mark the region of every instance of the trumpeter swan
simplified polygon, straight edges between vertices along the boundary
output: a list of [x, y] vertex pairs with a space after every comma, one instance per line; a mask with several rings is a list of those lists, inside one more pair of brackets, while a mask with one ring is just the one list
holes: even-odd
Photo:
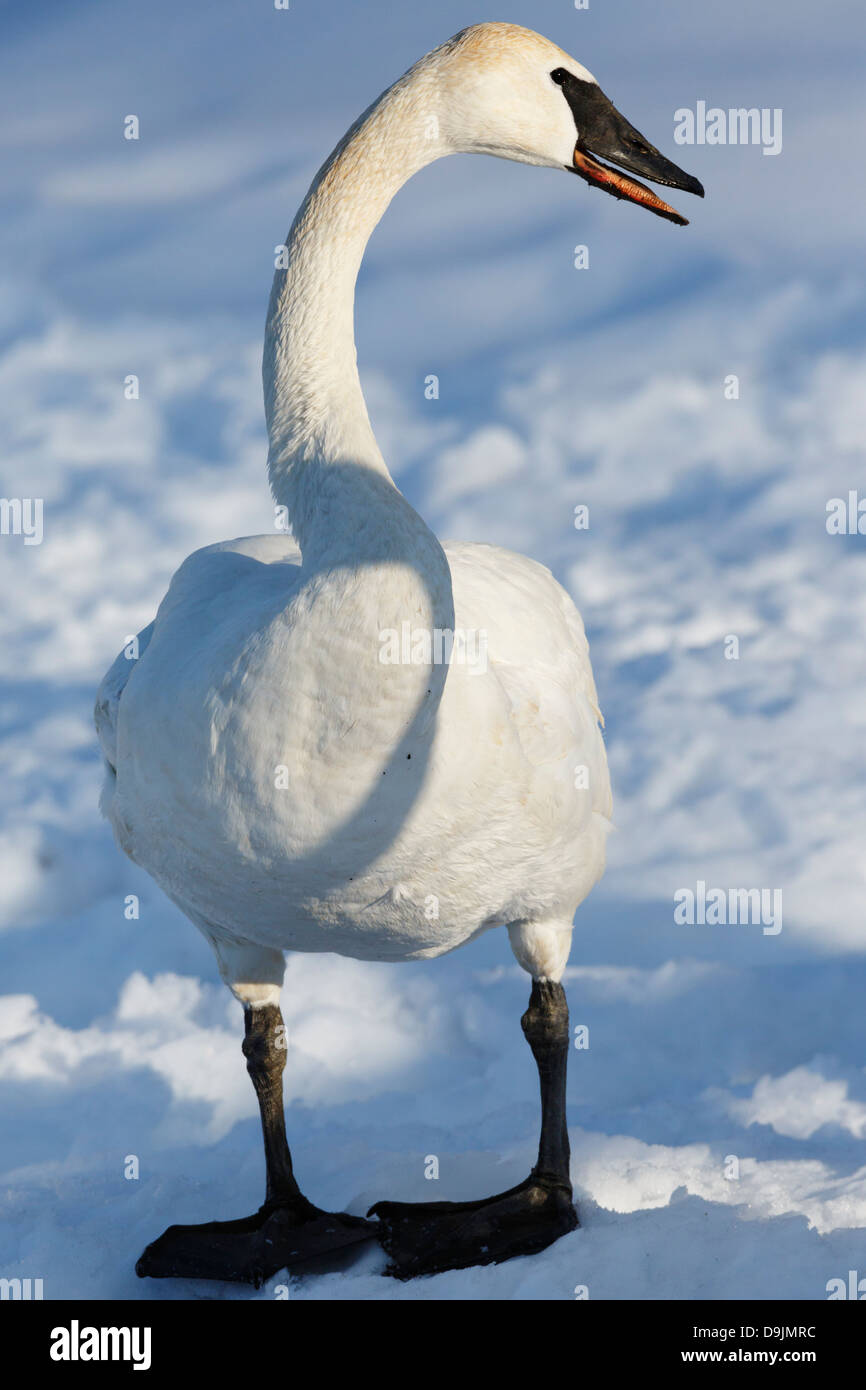
[[[490, 545], [440, 543], [395, 486], [372, 432], [357, 372], [353, 327], [354, 284], [367, 240], [398, 188], [425, 165], [452, 152], [480, 152], [567, 171], [677, 223], [685, 220], [630, 174], [701, 194], [701, 185], [662, 156], [619, 114], [588, 71], [549, 40], [509, 23], [469, 27], [421, 59], [362, 115], [318, 172], [287, 237], [287, 265], [276, 272], [267, 318], [263, 371], [272, 495], [287, 510], [293, 532], [226, 541], [196, 552], [181, 565], [132, 662], [122, 652], [100, 686], [95, 715], [107, 766], [103, 804], [121, 847], [152, 876], [212, 943], [222, 977], [244, 1007], [247, 1065], [260, 1102], [267, 1171], [266, 1201], [258, 1213], [241, 1221], [171, 1227], [141, 1255], [138, 1273], [257, 1281], [310, 1256], [379, 1235], [399, 1276], [496, 1261], [541, 1249], [575, 1226], [565, 1112], [568, 1013], [562, 984], [575, 911], [602, 873], [612, 797], [583, 622], [569, 597], [541, 564]], [[283, 1118], [281, 989], [285, 951], [326, 951], [379, 962], [438, 956], [497, 926], [507, 927], [514, 955], [533, 979], [523, 1025], [541, 1076], [542, 1125], [538, 1161], [521, 1186], [478, 1203], [379, 1204], [367, 1219], [318, 1210], [302, 1195], [293, 1173]]]

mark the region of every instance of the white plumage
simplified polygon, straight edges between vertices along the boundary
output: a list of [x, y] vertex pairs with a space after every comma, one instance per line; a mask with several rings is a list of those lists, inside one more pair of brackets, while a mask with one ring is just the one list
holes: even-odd
[[[120, 844], [211, 939], [225, 981], [248, 1007], [277, 1000], [285, 950], [329, 951], [364, 959], [394, 961], [442, 954], [490, 927], [508, 926], [516, 958], [535, 978], [559, 980], [567, 958], [574, 912], [603, 871], [611, 798], [595, 688], [581, 619], [571, 600], [543, 566], [497, 547], [440, 543], [394, 486], [373, 436], [357, 375], [353, 330], [354, 284], [366, 240], [397, 188], [424, 164], [453, 150], [482, 149], [531, 163], [568, 164], [575, 137], [573, 118], [548, 72], [568, 56], [544, 39], [509, 25], [482, 25], [461, 34], [417, 64], [361, 118], [320, 171], [287, 239], [288, 267], [277, 272], [268, 316], [264, 368], [272, 491], [287, 508], [297, 542], [282, 534], [227, 541], [194, 553], [179, 568], [152, 624], [140, 635], [138, 659], [119, 656], [101, 684], [96, 720], [108, 769], [104, 805]], [[438, 630], [474, 633], [487, 657], [477, 662], [383, 661], [388, 634]]]

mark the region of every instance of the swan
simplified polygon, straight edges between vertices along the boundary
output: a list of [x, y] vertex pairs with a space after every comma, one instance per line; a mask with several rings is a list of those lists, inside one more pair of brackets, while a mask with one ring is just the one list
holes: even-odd
[[[582, 620], [571, 599], [542, 564], [492, 545], [441, 543], [393, 483], [371, 428], [357, 370], [353, 326], [354, 286], [367, 240], [397, 190], [422, 167], [453, 152], [480, 152], [578, 174], [586, 183], [684, 226], [685, 219], [631, 174], [702, 195], [701, 185], [659, 153], [619, 114], [588, 70], [549, 40], [511, 23], [482, 23], [463, 30], [421, 59], [365, 111], [319, 170], [293, 223], [269, 299], [263, 365], [270, 488], [292, 531], [213, 543], [184, 560], [154, 619], [114, 661], [96, 695], [96, 723], [106, 768], [102, 805], [121, 849], [147, 871], [211, 943], [221, 977], [244, 1008], [244, 1056], [259, 1101], [266, 1163], [266, 1201], [251, 1218], [170, 1228], [146, 1248], [135, 1267], [140, 1275], [252, 1281], [375, 1237], [389, 1254], [388, 1272], [402, 1278], [497, 1261], [541, 1250], [575, 1226], [564, 1096], [570, 1022], [562, 982], [576, 910], [603, 872], [612, 803], [601, 718]], [[286, 1137], [281, 1086], [287, 1051], [280, 1005], [286, 951], [334, 952], [358, 959], [395, 962], [437, 957], [496, 927], [506, 927], [515, 958], [532, 979], [522, 1027], [536, 1061], [542, 1096], [538, 1159], [523, 1184], [472, 1203], [377, 1203], [364, 1217], [320, 1210], [299, 1189]]]

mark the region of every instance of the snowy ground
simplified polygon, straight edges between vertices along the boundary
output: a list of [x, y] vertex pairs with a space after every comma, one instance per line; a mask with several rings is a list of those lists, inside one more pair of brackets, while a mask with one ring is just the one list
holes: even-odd
[[[844, 0], [827, 6], [820, 35], [790, 27], [788, 5], [740, 6], [752, 45], [745, 71], [736, 13], [698, 17], [681, 1], [630, 14], [627, 52], [614, 14], [568, 15], [551, 3], [499, 4], [498, 15], [542, 28], [585, 61], [640, 128], [706, 183], [709, 197], [683, 232], [549, 174], [467, 159], [432, 168], [405, 191], [374, 240], [359, 289], [358, 338], [373, 420], [399, 483], [441, 535], [501, 542], [545, 561], [572, 590], [586, 618], [608, 733], [618, 824], [606, 879], [580, 911], [567, 983], [573, 1023], [588, 1025], [590, 1048], [571, 1053], [572, 1167], [583, 1227], [537, 1258], [400, 1285], [381, 1277], [385, 1257], [370, 1247], [342, 1271], [291, 1279], [292, 1298], [570, 1299], [582, 1284], [593, 1298], [825, 1298], [828, 1280], [866, 1271], [866, 930], [863, 907], [866, 824], [866, 537], [827, 536], [825, 502], [863, 484], [866, 360], [860, 195], [832, 169], [832, 131], [863, 126], [863, 108]], [[165, 2], [118, 22], [101, 2], [38, 30], [24, 12], [4, 11], [0, 127], [13, 195], [0, 235], [0, 493], [46, 499], [43, 544], [0, 536], [4, 681], [0, 702], [0, 1193], [0, 1276], [43, 1278], [46, 1298], [274, 1297], [275, 1292], [137, 1281], [132, 1266], [142, 1247], [169, 1223], [245, 1215], [259, 1203], [263, 1173], [255, 1105], [240, 1051], [241, 1019], [197, 933], [115, 849], [96, 809], [100, 773], [90, 721], [94, 686], [125, 638], [149, 620], [173, 568], [200, 543], [271, 528], [257, 363], [273, 251], [318, 160], [370, 97], [423, 50], [467, 22], [463, 5], [448, 2], [386, 23], [387, 6], [341, 7], [336, 46], [298, 6], [290, 41], [230, 0], [208, 6], [208, 24]], [[289, 1029], [289, 1129], [299, 1175], [315, 1201], [360, 1212], [375, 1199], [485, 1196], [524, 1177], [537, 1145], [536, 1074], [518, 1025], [529, 987], [499, 932], [444, 960], [395, 968], [312, 956], [290, 960], [283, 1005]], [[674, 151], [671, 111], [698, 99], [785, 108], [786, 149], [775, 159], [753, 148]], [[695, 884], [783, 890], [784, 929], [676, 925], [673, 894]], [[121, 115], [140, 108], [148, 138], [133, 152], [116, 135]], [[272, 114], [293, 104], [308, 120], [279, 129]], [[572, 269], [574, 243], [590, 245], [591, 271]], [[123, 399], [126, 373], [140, 376], [141, 400]], [[429, 372], [440, 375], [440, 400], [423, 399]], [[591, 508], [588, 532], [571, 524], [578, 503]], [[738, 374], [741, 398], [724, 400], [722, 381]], [[426, 1156], [439, 1157], [439, 1182], [424, 1180]], [[140, 919], [124, 918], [127, 895], [140, 897]]]

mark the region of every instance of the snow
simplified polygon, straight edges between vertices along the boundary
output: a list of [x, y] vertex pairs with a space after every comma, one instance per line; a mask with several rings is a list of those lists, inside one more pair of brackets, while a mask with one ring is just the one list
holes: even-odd
[[[56, 988], [55, 1014], [24, 994], [6, 996], [0, 1014], [4, 1107], [12, 1119], [4, 1145], [5, 1223], [15, 1242], [10, 1273], [44, 1278], [46, 1298], [274, 1298], [287, 1285], [290, 1298], [573, 1298], [576, 1285], [587, 1285], [590, 1298], [822, 1298], [827, 1281], [857, 1267], [866, 1215], [866, 1171], [859, 1152], [866, 1110], [866, 1073], [816, 1054], [807, 1065], [790, 1065], [804, 1052], [781, 1008], [803, 999], [825, 1021], [811, 1043], [839, 1042], [829, 1011], [842, 983], [840, 967], [739, 970], [686, 960], [654, 968], [569, 966], [572, 1018], [589, 1026], [589, 1048], [571, 1054], [572, 1164], [582, 1228], [540, 1256], [489, 1269], [447, 1273], [404, 1286], [382, 1278], [384, 1255], [373, 1246], [334, 1272], [275, 1276], [260, 1292], [232, 1286], [136, 1280], [133, 1259], [165, 1223], [237, 1216], [258, 1205], [262, 1175], [258, 1121], [240, 1050], [241, 1010], [221, 987], [188, 974], [132, 971], [104, 1011], [98, 1006], [81, 1026], [61, 1023], [63, 990]], [[318, 957], [292, 959], [283, 1000], [289, 1039], [286, 1093], [297, 1170], [314, 1199], [359, 1213], [381, 1196], [467, 1198], [505, 1188], [524, 1177], [537, 1141], [534, 1068], [517, 1023], [528, 989], [518, 967], [487, 964], [503, 952], [494, 936], [444, 961], [397, 968]], [[146, 907], [145, 957], [170, 958], [183, 920], [153, 900]], [[439, 1158], [438, 1181], [423, 1177], [430, 1155]], [[141, 1162], [137, 1180], [123, 1176], [131, 1154]], [[130, 949], [118, 923], [118, 965]]]
[[[275, 16], [219, 0], [204, 27], [158, 0], [120, 22], [95, 5], [41, 30], [21, 14], [0, 58], [0, 124], [11, 189], [0, 237], [0, 423], [3, 495], [45, 498], [44, 543], [0, 536], [2, 688], [0, 692], [0, 1276], [44, 1278], [46, 1297], [273, 1299], [286, 1284], [292, 1299], [571, 1299], [585, 1285], [591, 1298], [825, 1298], [827, 1282], [862, 1267], [866, 1207], [866, 932], [863, 921], [866, 784], [864, 538], [827, 536], [825, 503], [861, 486], [866, 364], [859, 260], [866, 215], [854, 183], [834, 172], [832, 132], [862, 106], [856, 67], [846, 63], [842, 0], [800, 34], [781, 2], [695, 18], [681, 0], [635, 13], [627, 52], [604, 7], [564, 20], [562, 6], [539, 0], [530, 21], [585, 59], [637, 126], [706, 182], [708, 198], [681, 232], [549, 174], [468, 159], [429, 169], [403, 193], [375, 237], [359, 283], [359, 352], [372, 418], [401, 487], [442, 535], [509, 545], [546, 562], [571, 589], [587, 621], [617, 797], [608, 875], [580, 911], [566, 984], [573, 1024], [589, 1028], [589, 1047], [570, 1053], [569, 1116], [580, 1229], [537, 1257], [400, 1284], [382, 1277], [384, 1255], [371, 1246], [334, 1271], [273, 1279], [263, 1289], [137, 1280], [135, 1258], [168, 1223], [243, 1216], [262, 1200], [263, 1164], [255, 1102], [240, 1049], [242, 1020], [197, 932], [115, 848], [97, 810], [101, 772], [90, 720], [94, 686], [124, 641], [150, 619], [173, 569], [197, 545], [271, 527], [259, 378], [260, 338], [273, 255], [312, 171], [345, 126], [398, 69], [466, 20], [457, 0], [408, 15], [384, 45], [374, 7], [339, 6], [342, 48], [297, 6], [290, 40], [274, 38]], [[290, 1035], [285, 1096], [297, 1173], [315, 1202], [360, 1213], [378, 1199], [470, 1198], [523, 1179], [537, 1147], [537, 1079], [519, 1024], [530, 985], [497, 932], [448, 958], [397, 967], [310, 956], [291, 959], [282, 1003]], [[724, 105], [785, 105], [785, 149], [771, 162], [750, 148], [672, 149], [672, 111], [704, 95]], [[697, 884], [783, 890], [784, 930], [674, 924], [674, 893]], [[121, 116], [141, 106], [143, 137], [137, 151], [120, 144]], [[803, 182], [835, 209], [833, 218], [804, 216]], [[573, 270], [574, 243], [590, 245], [590, 271]], [[141, 399], [124, 400], [123, 378], [137, 373]], [[742, 34], [749, 33], [751, 79], [741, 76]], [[575, 505], [589, 506], [589, 530], [573, 529]], [[424, 399], [427, 374], [440, 376], [440, 399]], [[722, 394], [729, 373], [740, 376], [739, 400]], [[427, 1156], [439, 1158], [439, 1180], [424, 1179]], [[739, 660], [724, 657], [727, 636], [739, 637]], [[702, 67], [686, 63], [700, 31]], [[309, 119], [284, 121], [290, 102]]]

